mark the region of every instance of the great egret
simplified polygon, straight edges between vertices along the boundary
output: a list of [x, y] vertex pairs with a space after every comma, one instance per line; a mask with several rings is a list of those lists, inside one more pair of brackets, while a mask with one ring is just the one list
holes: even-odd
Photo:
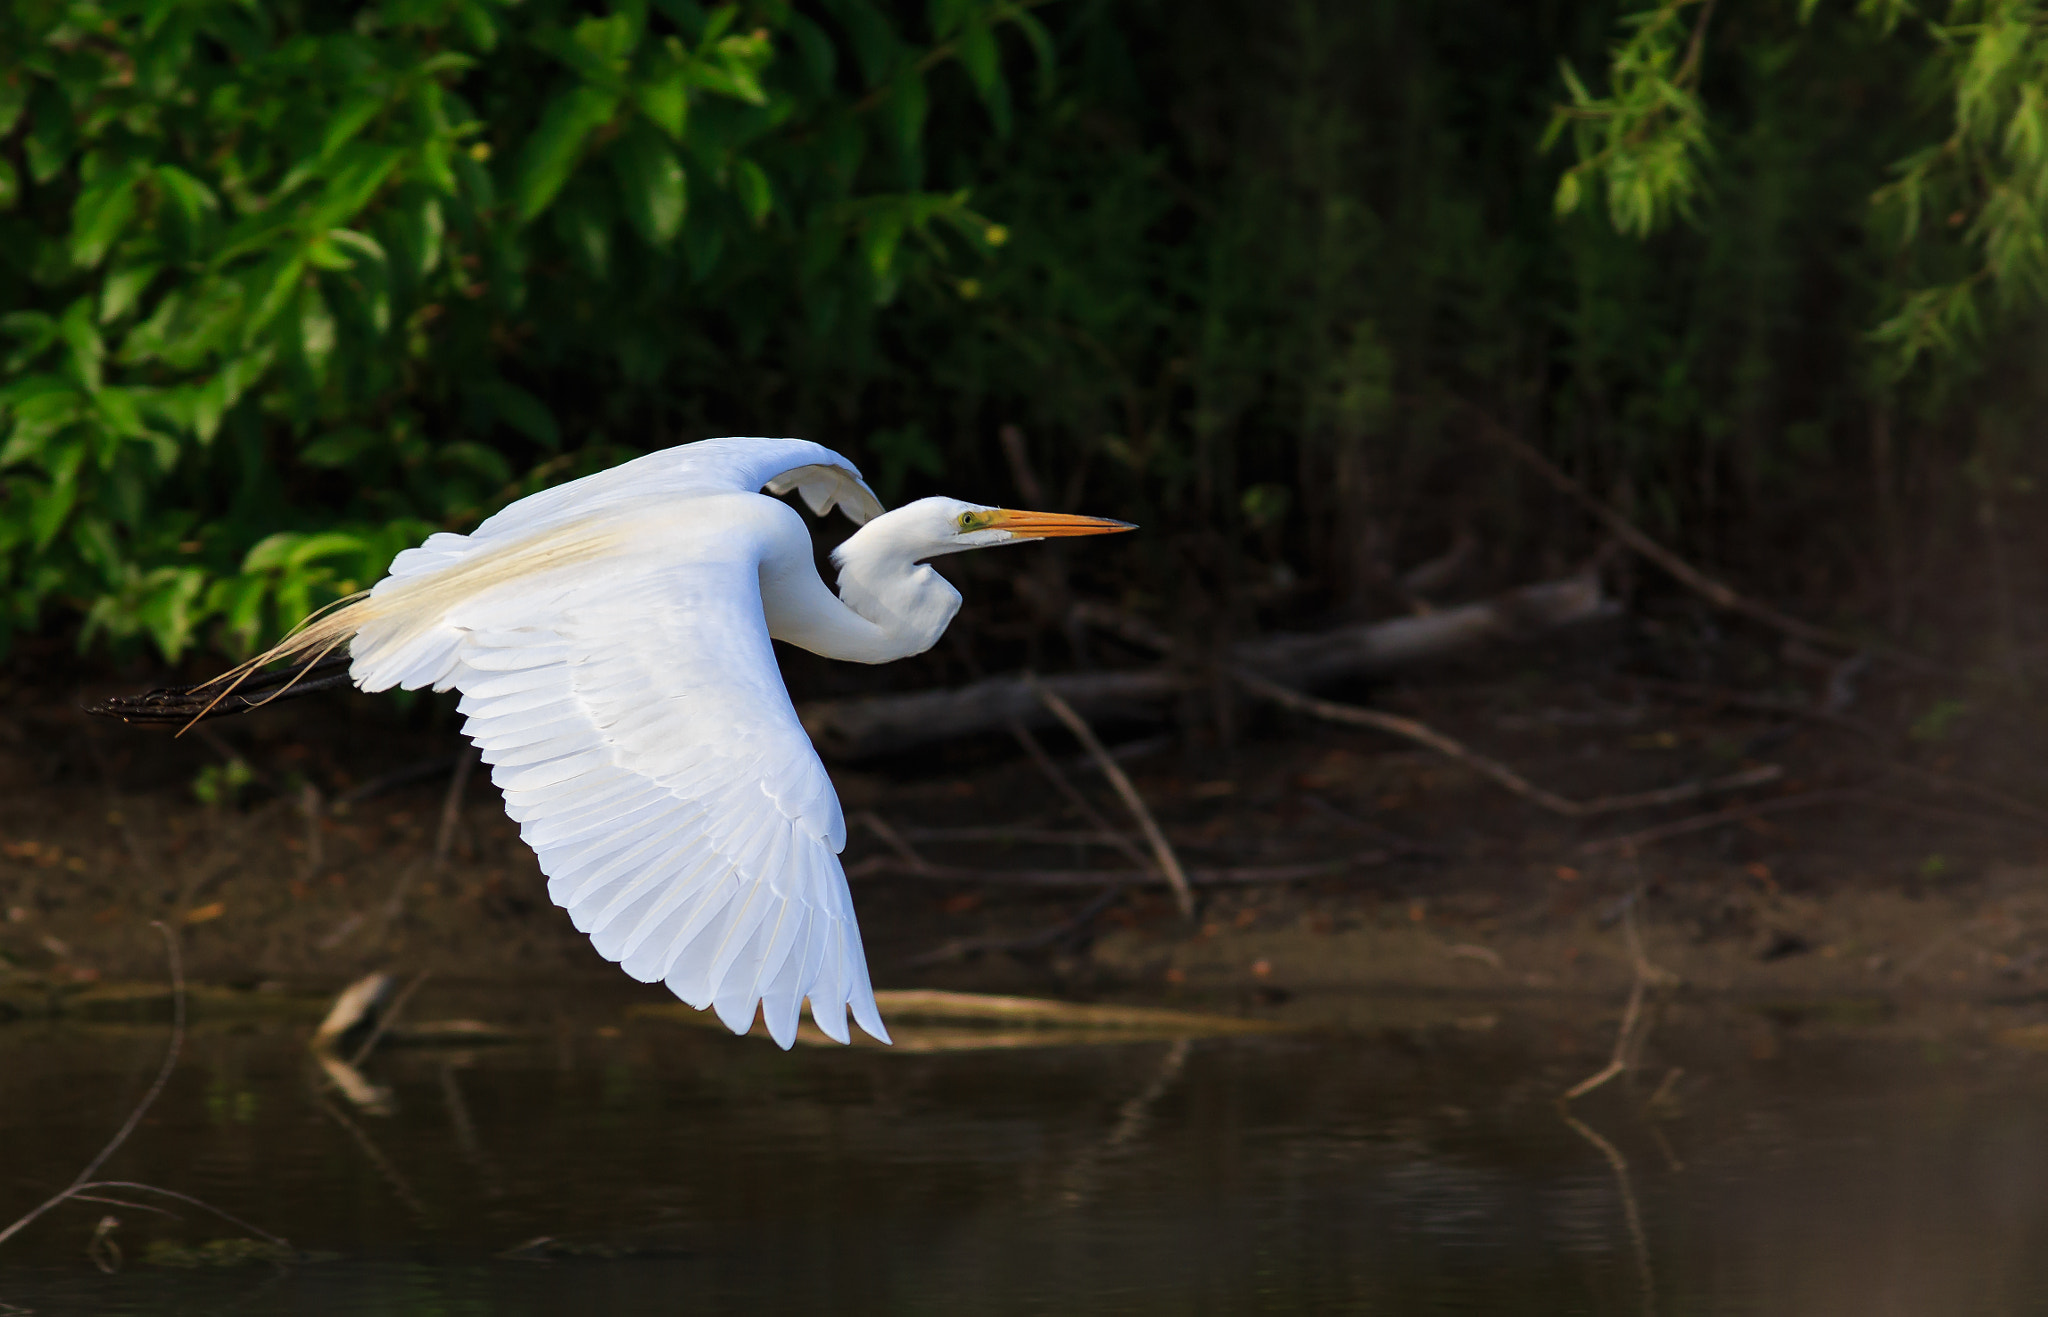
[[[251, 707], [291, 690], [349, 680], [362, 689], [459, 689], [464, 725], [549, 881], [549, 893], [605, 957], [745, 1034], [760, 1006], [774, 1040], [791, 1047], [805, 998], [820, 1029], [844, 1044], [847, 1008], [863, 1030], [886, 1043], [839, 854], [847, 835], [836, 794], [779, 678], [771, 637], [828, 657], [877, 664], [928, 650], [955, 616], [962, 597], [928, 562], [944, 554], [1008, 543], [1133, 530], [1119, 520], [1003, 509], [934, 496], [887, 512], [850, 461], [819, 444], [794, 439], [720, 438], [670, 448], [514, 502], [468, 534], [439, 533], [395, 558], [385, 579], [214, 682], [113, 701], [97, 710], [137, 721], [171, 721]], [[837, 506], [861, 528], [834, 551], [838, 595], [820, 580], [804, 519], [760, 490], [797, 493], [819, 517]], [[330, 657], [346, 643], [346, 677], [304, 681]], [[292, 677], [249, 682], [260, 666], [300, 660]]]

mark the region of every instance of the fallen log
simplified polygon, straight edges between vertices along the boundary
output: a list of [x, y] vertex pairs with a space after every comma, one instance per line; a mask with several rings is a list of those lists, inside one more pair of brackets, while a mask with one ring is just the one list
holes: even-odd
[[[1311, 685], [1341, 677], [1374, 675], [1471, 650], [1494, 641], [1527, 636], [1610, 614], [1616, 606], [1602, 594], [1597, 574], [1587, 573], [1524, 587], [1484, 601], [1316, 634], [1277, 634], [1231, 645], [1224, 657], [1229, 664], [1290, 685]], [[1025, 675], [989, 677], [954, 689], [807, 702], [797, 707], [802, 723], [823, 753], [853, 759], [998, 730], [1013, 720], [1040, 726], [1052, 717]], [[1164, 665], [1138, 670], [1069, 674], [1038, 679], [1069, 705], [1092, 719], [1154, 719], [1166, 701], [1204, 679], [1183, 668]]]

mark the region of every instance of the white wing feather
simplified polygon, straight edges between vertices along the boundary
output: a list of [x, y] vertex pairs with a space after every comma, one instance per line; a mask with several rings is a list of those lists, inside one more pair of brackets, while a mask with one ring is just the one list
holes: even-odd
[[824, 446], [805, 440], [733, 437], [705, 440], [654, 452], [590, 476], [525, 497], [484, 521], [467, 539], [473, 542], [521, 537], [610, 508], [654, 498], [670, 499], [708, 493], [757, 492], [765, 487], [780, 495], [796, 488], [814, 513], [823, 516], [836, 505], [856, 524], [863, 524], [884, 509], [851, 462]]
[[[758, 564], [764, 546], [743, 527], [720, 526], [705, 534], [680, 533], [666, 551], [609, 553], [599, 561], [494, 583], [443, 609], [429, 626], [368, 627], [357, 637], [352, 675], [365, 690], [431, 684], [464, 692], [458, 710], [548, 879], [550, 895], [607, 958], [745, 1033], [759, 1005], [776, 1042], [791, 1046], [805, 997], [826, 1034], [847, 1042], [846, 1010], [867, 1033], [885, 1040], [839, 855], [846, 830], [836, 795], [780, 680], [761, 603]], [[855, 469], [831, 451], [799, 441], [715, 440], [666, 451], [514, 504], [468, 536], [438, 535], [398, 558], [385, 585], [471, 564], [494, 549], [658, 498], [671, 525], [688, 522], [690, 496], [796, 487], [814, 509], [880, 510]]]

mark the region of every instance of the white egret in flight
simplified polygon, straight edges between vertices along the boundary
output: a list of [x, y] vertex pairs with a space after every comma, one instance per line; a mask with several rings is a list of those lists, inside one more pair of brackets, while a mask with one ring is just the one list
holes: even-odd
[[[466, 534], [439, 533], [395, 557], [387, 577], [223, 677], [202, 685], [112, 701], [96, 710], [137, 721], [177, 721], [253, 707], [288, 691], [348, 680], [361, 689], [458, 689], [464, 725], [548, 879], [548, 892], [607, 959], [746, 1033], [759, 1005], [773, 1039], [789, 1048], [806, 998], [822, 1031], [847, 1043], [847, 1009], [865, 1032], [886, 1042], [840, 860], [847, 830], [833, 787], [782, 686], [771, 637], [827, 657], [878, 664], [930, 649], [956, 614], [962, 597], [928, 562], [952, 552], [1031, 540], [1132, 530], [1124, 521], [996, 508], [934, 496], [887, 512], [848, 460], [821, 445], [792, 439], [720, 438], [670, 448], [517, 501]], [[862, 527], [835, 550], [838, 594], [821, 581], [802, 516], [760, 490], [797, 494], [820, 517], [836, 506]], [[248, 680], [259, 666], [299, 659], [292, 677]], [[302, 679], [345, 662], [347, 675]]]

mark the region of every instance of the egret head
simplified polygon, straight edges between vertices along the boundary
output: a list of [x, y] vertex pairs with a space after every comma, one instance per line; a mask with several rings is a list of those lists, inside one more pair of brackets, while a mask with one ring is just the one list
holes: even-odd
[[1117, 520], [1077, 515], [1025, 511], [980, 505], [943, 497], [930, 497], [910, 503], [883, 517], [898, 519], [904, 544], [914, 544], [920, 560], [967, 550], [1042, 539], [1119, 533], [1137, 528], [1133, 524]]
[[1023, 511], [980, 505], [943, 497], [924, 498], [874, 517], [834, 550], [841, 602], [884, 629], [887, 641], [877, 652], [885, 657], [862, 659], [875, 662], [922, 652], [935, 642], [961, 606], [961, 594], [930, 565], [930, 560], [961, 551], [1048, 538], [1106, 534], [1136, 529], [1129, 523], [1104, 518]]

